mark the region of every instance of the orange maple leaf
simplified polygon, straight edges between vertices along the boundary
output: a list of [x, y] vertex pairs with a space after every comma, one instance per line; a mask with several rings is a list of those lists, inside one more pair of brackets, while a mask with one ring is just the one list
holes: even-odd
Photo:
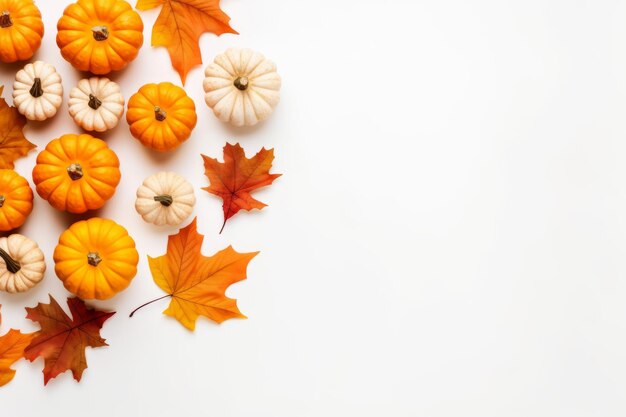
[[167, 48], [173, 65], [179, 74], [184, 86], [188, 72], [194, 67], [203, 63], [199, 44], [199, 39], [202, 34], [208, 32], [218, 35], [226, 33], [239, 34], [229, 25], [230, 17], [220, 9], [220, 0], [138, 0], [136, 7], [139, 10], [148, 10], [162, 5], [161, 11], [154, 25], [152, 33], [152, 46], [162, 46]]
[[178, 234], [169, 236], [166, 254], [156, 258], [148, 257], [150, 267], [155, 283], [168, 294], [144, 304], [133, 311], [130, 317], [139, 309], [158, 300], [171, 297], [170, 305], [163, 313], [173, 317], [190, 330], [194, 331], [197, 318], [201, 315], [219, 323], [231, 318], [246, 318], [238, 309], [236, 300], [226, 297], [225, 292], [229, 286], [246, 278], [247, 264], [260, 252], [246, 253], [238, 253], [231, 246], [210, 257], [202, 256], [201, 249], [204, 236], [197, 232], [196, 218], [191, 224], [180, 230]]
[[203, 155], [205, 170], [205, 174], [210, 182], [210, 186], [203, 189], [222, 198], [223, 202], [224, 220], [220, 233], [222, 232], [227, 221], [241, 210], [262, 209], [267, 205], [253, 198], [250, 193], [259, 188], [269, 185], [283, 174], [269, 174], [275, 154], [273, 149], [267, 150], [263, 148], [251, 159], [246, 158], [243, 148], [238, 144], [232, 145], [227, 143], [224, 149], [224, 164], [217, 160]]
[[28, 318], [40, 324], [41, 330], [35, 337], [25, 350], [25, 357], [32, 362], [40, 356], [45, 359], [44, 374], [44, 384], [48, 384], [49, 380], [70, 369], [76, 381], [80, 381], [83, 372], [87, 367], [85, 352], [86, 347], [100, 347], [107, 346], [105, 339], [101, 338], [100, 333], [103, 323], [115, 313], [111, 312], [105, 312], [87, 308], [84, 302], [77, 298], [68, 298], [67, 302], [73, 318], [67, 315], [54, 298], [50, 295], [50, 304], [39, 303], [35, 308], [26, 308]]
[[8, 105], [4, 98], [1, 97], [4, 87], [0, 85], [0, 169], [13, 169], [15, 160], [25, 155], [37, 146], [27, 140], [23, 133], [23, 129], [26, 124], [26, 118], [18, 112], [16, 108]]
[[19, 360], [24, 357], [24, 351], [35, 335], [35, 333], [24, 334], [19, 331], [11, 328], [6, 334], [0, 337], [0, 387], [7, 384], [14, 378], [16, 371], [10, 367]]

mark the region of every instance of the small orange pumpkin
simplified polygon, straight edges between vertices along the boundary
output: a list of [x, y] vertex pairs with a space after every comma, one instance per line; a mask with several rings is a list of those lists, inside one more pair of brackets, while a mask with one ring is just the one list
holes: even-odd
[[65, 231], [61, 235], [53, 256], [55, 263], [55, 272], [67, 290], [83, 299], [108, 299], [128, 287], [137, 272], [137, 265], [139, 259], [134, 240], [130, 237], [126, 229], [110, 219], [92, 218], [88, 220], [76, 222]]
[[56, 40], [63, 57], [77, 69], [81, 71], [87, 71], [100, 75], [125, 68], [129, 62], [135, 59], [143, 43], [143, 23], [138, 13], [125, 0], [79, 0], [67, 7], [57, 25], [58, 32]]
[[37, 163], [33, 171], [33, 179], [38, 194], [58, 210], [67, 211], [71, 213], [80, 213], [101, 208], [113, 195], [121, 177], [118, 157], [103, 141], [86, 134], [77, 135], [73, 134], [67, 134], [50, 142], [37, 158]]
[[161, 152], [169, 151], [176, 148], [189, 138], [197, 122], [197, 118], [195, 104], [183, 89], [168, 82], [157, 84], [148, 84], [141, 87], [139, 91], [130, 98], [126, 117], [132, 134], [136, 138], [145, 146]]
[[22, 226], [32, 211], [33, 205], [33, 193], [27, 180], [12, 170], [2, 169], [0, 172], [0, 231], [9, 231]]
[[41, 14], [39, 10], [32, 0], [0, 0], [0, 61], [6, 63], [10, 63], [27, 60], [31, 58], [39, 48], [44, 34], [44, 26], [42, 21]]

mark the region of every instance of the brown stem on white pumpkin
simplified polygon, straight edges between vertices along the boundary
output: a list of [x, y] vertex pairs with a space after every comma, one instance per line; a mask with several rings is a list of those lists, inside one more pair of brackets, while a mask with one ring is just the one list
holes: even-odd
[[73, 181], [79, 180], [83, 177], [84, 173], [80, 164], [71, 164], [71, 165], [67, 167], [67, 170], [68, 174]]
[[41, 80], [38, 76], [37, 78], [34, 78], [34, 82], [30, 90], [29, 91], [32, 97], [37, 98], [41, 97], [44, 93], [42, 86]]
[[89, 252], [87, 256], [88, 262], [91, 266], [97, 267], [102, 261], [102, 259], [98, 253], [96, 252]]
[[168, 207], [173, 203], [173, 197], [170, 195], [165, 194], [163, 195], [158, 195], [154, 197], [154, 200], [162, 204], [163, 206]]
[[88, 104], [92, 109], [96, 110], [102, 105], [102, 101], [100, 100], [92, 94], [89, 95], [89, 100]]
[[3, 11], [0, 15], [0, 27], [5, 28], [11, 27], [13, 24], [9, 11]]
[[235, 79], [233, 83], [236, 88], [242, 91], [244, 91], [248, 88], [249, 84], [249, 80], [247, 76], [243, 76]]
[[93, 34], [94, 39], [97, 41], [103, 41], [108, 39], [109, 37], [109, 31], [107, 26], [96, 26], [91, 29]]
[[166, 112], [158, 106], [155, 106], [154, 110], [155, 114], [155, 119], [158, 121], [164, 121], [167, 117], [167, 112]]
[[0, 195], [0, 208], [3, 207], [4, 203], [5, 203], [6, 199], [4, 195]]
[[14, 274], [18, 272], [21, 268], [21, 267], [20, 263], [15, 260], [5, 251], [1, 248], [0, 249], [0, 256], [4, 261], [6, 265], [8, 271]]

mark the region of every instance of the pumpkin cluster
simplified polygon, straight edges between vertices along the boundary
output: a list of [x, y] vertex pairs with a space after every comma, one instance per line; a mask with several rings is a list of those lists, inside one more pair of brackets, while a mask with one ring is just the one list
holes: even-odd
[[[77, 71], [89, 73], [68, 91], [67, 111], [79, 131], [51, 139], [38, 154], [31, 175], [34, 191], [26, 178], [12, 169], [0, 169], [0, 231], [6, 235], [0, 238], [0, 291], [15, 293], [27, 291], [42, 281], [46, 271], [46, 258], [36, 242], [16, 232], [27, 222], [33, 210], [35, 196], [47, 202], [53, 209], [88, 218], [74, 222], [59, 237], [53, 256], [55, 274], [67, 290], [81, 299], [107, 300], [129, 287], [137, 272], [139, 257], [135, 242], [123, 226], [112, 220], [88, 214], [103, 207], [113, 198], [122, 178], [122, 168], [117, 154], [98, 134], [117, 128], [125, 117], [127, 135], [152, 152], [173, 152], [190, 139], [198, 121], [196, 105], [184, 89], [169, 82], [146, 83], [126, 100], [120, 85], [104, 76], [124, 69], [137, 57], [144, 42], [142, 18], [126, 0], [78, 0], [66, 7], [57, 24], [56, 43], [62, 57]], [[45, 30], [40, 11], [32, 0], [0, 0], [0, 63], [27, 61], [15, 76], [12, 93], [14, 117], [22, 128], [27, 121], [41, 123], [57, 116], [65, 100], [63, 78], [54, 65], [33, 58], [41, 45]], [[273, 62], [254, 50], [229, 48], [206, 67], [203, 83], [206, 104], [218, 119], [235, 127], [252, 126], [267, 119], [280, 101], [281, 79]], [[213, 185], [207, 191], [224, 198], [225, 221], [240, 209], [262, 208], [264, 204], [250, 198], [249, 191], [270, 184], [277, 175], [268, 175], [274, 154], [264, 149], [252, 159], [247, 159], [241, 148], [226, 145], [223, 165], [205, 157], [206, 173]], [[139, 186], [136, 193], [135, 210], [145, 222], [157, 226], [178, 226], [192, 215], [196, 201], [195, 189], [188, 180], [175, 172], [163, 171], [148, 176]], [[232, 167], [238, 163], [241, 173]]]

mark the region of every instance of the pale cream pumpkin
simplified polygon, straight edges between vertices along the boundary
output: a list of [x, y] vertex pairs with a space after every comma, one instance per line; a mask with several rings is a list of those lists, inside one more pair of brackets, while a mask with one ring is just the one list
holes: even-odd
[[20, 234], [13, 234], [7, 237], [0, 238], [0, 291], [12, 293], [24, 292], [38, 284], [44, 277], [46, 266], [43, 252], [34, 241]]
[[280, 99], [281, 78], [276, 71], [276, 65], [257, 52], [247, 49], [238, 49], [230, 48], [223, 54], [216, 56], [215, 61], [206, 68], [203, 86], [206, 93], [205, 100], [208, 106], [212, 108], [216, 116], [222, 121], [227, 122], [237, 127], [254, 125], [266, 119], [272, 114]]
[[13, 87], [13, 98], [14, 104], [20, 113], [30, 120], [43, 121], [55, 116], [63, 101], [63, 90], [61, 77], [54, 67], [47, 63], [40, 61], [28, 64], [16, 74], [16, 78]]
[[120, 86], [107, 78], [91, 77], [92, 78], [80, 80], [77, 86], [71, 90], [69, 102], [69, 112], [75, 123], [79, 126], [88, 131], [103, 132], [112, 129], [117, 126], [124, 112], [125, 101], [121, 93]]
[[178, 225], [191, 215], [196, 201], [193, 188], [189, 182], [181, 176], [173, 172], [160, 172], [147, 178], [137, 191], [136, 209], [146, 222], [158, 225]]

